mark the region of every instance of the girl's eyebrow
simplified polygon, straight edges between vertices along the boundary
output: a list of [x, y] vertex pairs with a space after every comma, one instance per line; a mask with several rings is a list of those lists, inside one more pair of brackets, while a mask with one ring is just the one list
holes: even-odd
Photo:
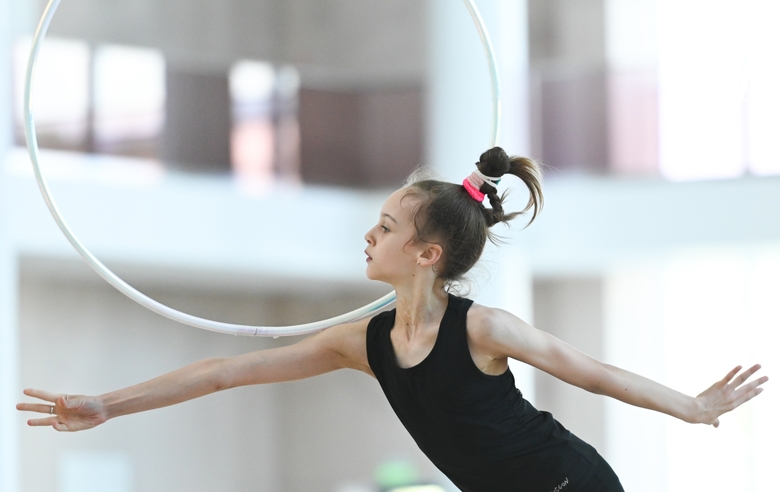
[[383, 213], [382, 212], [381, 217], [386, 217], [388, 218], [397, 224], [399, 223], [390, 215], [386, 213]]

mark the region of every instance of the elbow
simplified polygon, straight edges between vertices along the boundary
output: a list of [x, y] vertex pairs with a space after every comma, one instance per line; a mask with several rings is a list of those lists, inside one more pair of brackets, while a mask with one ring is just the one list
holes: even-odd
[[583, 388], [594, 394], [609, 396], [612, 396], [615, 386], [615, 379], [612, 370], [614, 367], [600, 362], [595, 371], [590, 376]]
[[599, 395], [608, 396], [609, 394], [608, 390], [606, 389], [606, 385], [599, 381], [593, 381], [586, 384], [583, 389], [591, 393]]
[[219, 358], [215, 357], [206, 359], [201, 362], [203, 366], [202, 369], [204, 378], [209, 384], [208, 392], [211, 393], [217, 392], [232, 388], [236, 386], [234, 379], [229, 368], [228, 358]]

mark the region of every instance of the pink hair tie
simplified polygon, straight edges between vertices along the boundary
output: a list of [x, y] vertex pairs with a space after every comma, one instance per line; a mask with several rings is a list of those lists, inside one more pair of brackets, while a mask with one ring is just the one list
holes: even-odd
[[481, 203], [485, 199], [485, 194], [480, 191], [481, 186], [486, 183], [495, 189], [500, 181], [500, 178], [489, 177], [485, 175], [478, 170], [475, 171], [463, 181], [463, 185], [466, 190], [473, 199]]
[[481, 203], [485, 199], [485, 194], [479, 191], [479, 188], [474, 186], [469, 178], [463, 179], [463, 185], [466, 190], [471, 197], [475, 200]]

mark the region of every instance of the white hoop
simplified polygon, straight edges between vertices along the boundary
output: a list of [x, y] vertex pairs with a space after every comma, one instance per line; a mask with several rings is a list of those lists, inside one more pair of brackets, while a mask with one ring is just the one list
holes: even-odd
[[[116, 275], [94, 256], [74, 235], [62, 217], [39, 167], [39, 150], [34, 120], [31, 108], [31, 97], [33, 77], [41, 44], [61, 0], [50, 0], [43, 14], [33, 39], [26, 75], [24, 99], [25, 133], [28, 150], [41, 193], [55, 221], [69, 242], [91, 267], [106, 281], [128, 297], [150, 310], [175, 321], [201, 329], [227, 334], [251, 336], [289, 336], [313, 333], [340, 324], [355, 321], [373, 315], [395, 301], [395, 292], [390, 293], [370, 304], [342, 315], [321, 321], [283, 327], [268, 327], [232, 324], [205, 319], [181, 312], [160, 303], [139, 292]], [[477, 28], [487, 58], [491, 81], [493, 113], [490, 147], [494, 146], [498, 138], [500, 111], [500, 87], [493, 48], [482, 19], [472, 0], [463, 0]]]

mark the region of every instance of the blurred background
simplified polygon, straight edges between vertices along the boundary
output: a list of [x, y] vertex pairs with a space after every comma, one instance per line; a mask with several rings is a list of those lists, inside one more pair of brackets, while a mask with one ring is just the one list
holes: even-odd
[[[364, 279], [363, 235], [374, 223], [384, 198], [418, 165], [430, 166], [447, 179], [461, 181], [490, 142], [490, 80], [479, 37], [462, 3], [454, 0], [138, 0], [134, 2], [68, 0], [59, 8], [41, 53], [33, 96], [42, 165], [63, 215], [86, 246], [130, 284], [163, 303], [198, 316], [238, 323], [276, 326], [318, 320], [358, 308], [389, 291]], [[469, 295], [488, 305], [504, 307], [589, 354], [696, 395], [738, 364], [763, 363], [763, 373], [777, 376], [780, 279], [780, 56], [779, 5], [772, 0], [477, 0], [495, 46], [503, 90], [501, 145], [510, 153], [532, 156], [546, 165], [546, 207], [532, 227], [502, 231], [507, 244], [487, 250], [469, 284]], [[45, 4], [37, 0], [0, 0], [0, 488], [3, 492], [216, 490], [357, 492], [455, 490], [415, 447], [370, 377], [344, 371], [288, 384], [236, 389], [174, 407], [112, 421], [93, 431], [71, 435], [27, 427], [14, 406], [27, 386], [74, 394], [98, 394], [136, 383], [204, 357], [226, 356], [297, 341], [230, 337], [182, 326], [153, 314], [116, 292], [81, 261], [54, 224], [36, 187], [23, 136], [23, 79], [31, 37]], [[720, 429], [690, 425], [586, 393], [522, 365], [513, 367], [525, 396], [601, 451], [630, 491], [760, 491], [773, 489], [780, 400], [770, 380], [760, 398], [722, 418]], [[526, 198], [522, 185], [509, 181], [511, 207], [521, 208]]]

